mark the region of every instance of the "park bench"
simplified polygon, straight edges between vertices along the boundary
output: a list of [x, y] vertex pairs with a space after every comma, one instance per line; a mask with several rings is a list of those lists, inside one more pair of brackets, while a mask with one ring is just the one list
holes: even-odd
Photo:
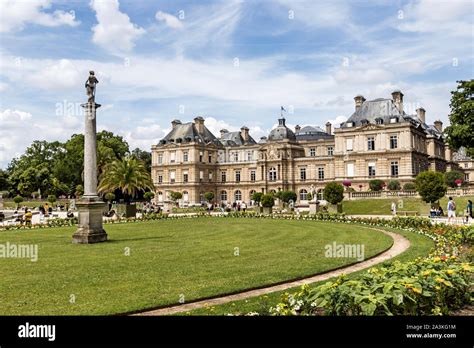
[[418, 216], [418, 211], [397, 211], [397, 215], [410, 216], [408, 215]]

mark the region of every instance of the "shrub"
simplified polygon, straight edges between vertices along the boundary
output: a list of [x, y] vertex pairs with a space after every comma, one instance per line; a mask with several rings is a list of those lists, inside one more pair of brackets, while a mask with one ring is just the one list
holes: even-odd
[[0, 191], [0, 196], [1, 194], [2, 198], [8, 198], [9, 196], [9, 192], [7, 191]]
[[288, 203], [291, 199], [294, 203], [297, 199], [297, 195], [295, 192], [291, 191], [281, 191], [280, 198], [283, 202]]
[[261, 192], [254, 192], [252, 195], [251, 199], [257, 203], [257, 205], [260, 201], [261, 202], [263, 195], [263, 193]]
[[214, 201], [213, 200], [215, 196], [213, 192], [205, 192], [204, 195], [204, 199], [208, 202]]
[[401, 185], [399, 181], [397, 180], [390, 180], [387, 186], [389, 190], [394, 191], [399, 191], [401, 189]]
[[313, 196], [311, 192], [307, 193], [307, 199], [308, 201], [312, 201], [313, 200]]
[[270, 208], [274, 206], [274, 198], [272, 194], [264, 194], [261, 199], [261, 203], [263, 207]]
[[458, 187], [456, 180], [461, 180], [461, 184], [462, 183], [464, 178], [464, 174], [462, 172], [458, 171], [451, 171], [449, 172], [444, 173], [444, 176], [445, 182], [449, 187], [454, 188]]
[[371, 191], [380, 191], [383, 189], [384, 183], [382, 180], [376, 179], [374, 179], [369, 181], [369, 187]]
[[170, 194], [170, 199], [175, 202], [182, 198], [182, 193], [180, 192], [175, 191], [171, 191]]
[[[156, 195], [152, 192], [148, 191], [149, 192], [145, 192], [143, 196], [146, 201], [150, 202], [155, 196]], [[112, 197], [112, 201], [115, 198], [115, 194], [113, 199]]]
[[78, 197], [82, 196], [84, 193], [84, 189], [82, 185], [77, 185], [75, 189], [75, 196]]
[[415, 183], [416, 189], [423, 200], [428, 203], [433, 203], [437, 201], [441, 198], [446, 194], [447, 187], [445, 183], [443, 174], [438, 172], [426, 171], [418, 174], [416, 178]]
[[[116, 197], [114, 193], [110, 192], [106, 193], [104, 197], [106, 200], [106, 201], [110, 202], [114, 200]], [[144, 196], [145, 198], [145, 195]]]
[[335, 182], [329, 182], [325, 187], [323, 195], [325, 200], [331, 203], [331, 204], [335, 204], [339, 203], [343, 200], [344, 196], [344, 187], [341, 185]]
[[52, 204], [54, 204], [57, 200], [56, 196], [54, 195], [50, 195], [47, 197], [47, 201]]
[[17, 210], [19, 205], [22, 201], [23, 203], [23, 197], [19, 195], [18, 195], [13, 198], [14, 204], [15, 202], [17, 206]]
[[415, 191], [416, 189], [416, 187], [414, 183], [410, 182], [404, 184], [403, 189], [405, 191]]

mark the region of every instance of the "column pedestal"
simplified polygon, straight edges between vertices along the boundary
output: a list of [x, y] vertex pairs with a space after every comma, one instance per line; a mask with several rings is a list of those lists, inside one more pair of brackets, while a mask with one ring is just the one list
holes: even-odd
[[89, 244], [107, 241], [107, 234], [103, 228], [102, 216], [107, 204], [97, 197], [83, 197], [75, 203], [79, 214], [78, 229], [73, 235], [73, 243], [78, 244]]

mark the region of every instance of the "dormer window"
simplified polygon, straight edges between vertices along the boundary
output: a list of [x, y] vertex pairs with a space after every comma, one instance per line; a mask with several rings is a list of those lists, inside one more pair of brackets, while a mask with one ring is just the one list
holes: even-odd
[[380, 125], [383, 124], [383, 119], [381, 118], [376, 118], [376, 124]]
[[363, 119], [362, 121], [361, 119], [361, 124], [363, 125], [367, 125], [369, 123], [367, 119]]
[[398, 117], [391, 117], [390, 119], [390, 123], [398, 123]]
[[350, 128], [351, 127], [353, 127], [353, 122], [348, 122], [347, 121], [346, 126]]

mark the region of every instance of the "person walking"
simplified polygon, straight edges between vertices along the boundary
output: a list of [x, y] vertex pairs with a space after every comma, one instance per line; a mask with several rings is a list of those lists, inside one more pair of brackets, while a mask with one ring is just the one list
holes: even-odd
[[452, 218], [456, 218], [456, 205], [452, 197], [449, 197], [449, 200], [447, 206], [448, 221], [448, 225], [450, 223]]
[[391, 212], [393, 216], [396, 216], [397, 212], [396, 211], [396, 203], [394, 202], [392, 202], [391, 207]]
[[473, 213], [472, 211], [473, 205], [471, 200], [468, 200], [466, 207], [466, 223], [470, 222], [469, 221], [469, 218], [473, 219]]
[[31, 211], [29, 210], [27, 210], [24, 216], [25, 224], [25, 226], [27, 226], [31, 227], [32, 223], [32, 216], [33, 216]]

